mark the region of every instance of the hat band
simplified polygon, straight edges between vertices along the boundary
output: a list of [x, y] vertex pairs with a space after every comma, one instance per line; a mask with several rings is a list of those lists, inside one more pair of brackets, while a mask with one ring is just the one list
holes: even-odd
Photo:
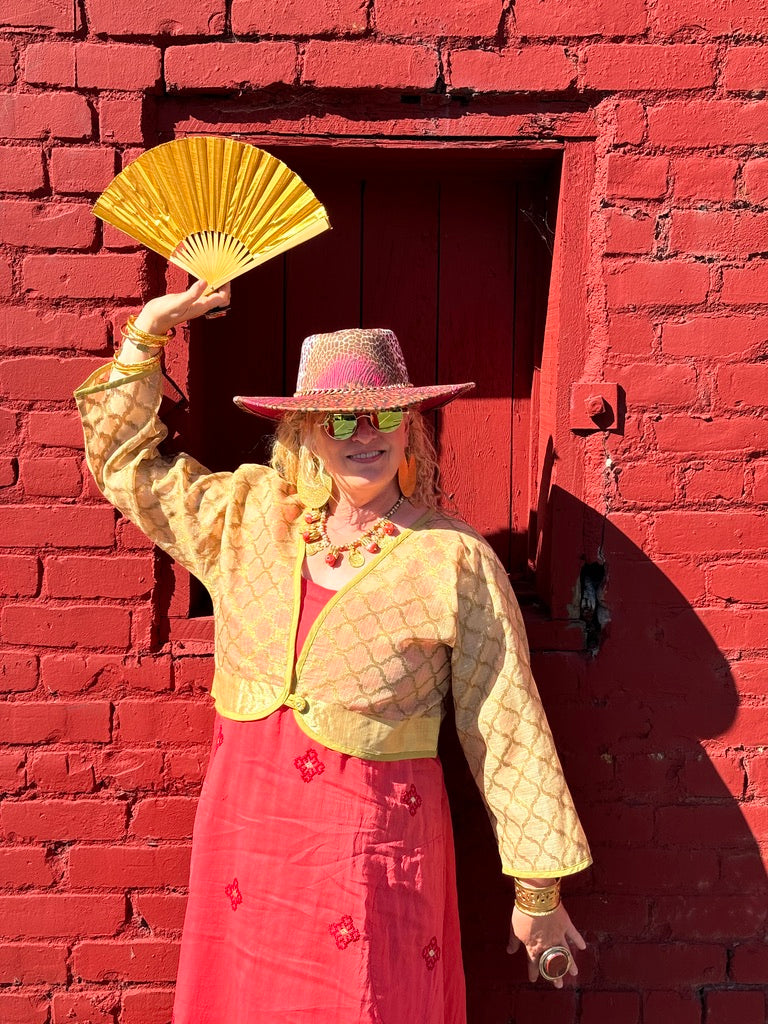
[[413, 386], [408, 381], [386, 385], [373, 385], [354, 387], [347, 386], [336, 388], [318, 388], [302, 389], [295, 392], [293, 397], [299, 397], [311, 395], [354, 394], [359, 394], [390, 389], [397, 389], [410, 388]]

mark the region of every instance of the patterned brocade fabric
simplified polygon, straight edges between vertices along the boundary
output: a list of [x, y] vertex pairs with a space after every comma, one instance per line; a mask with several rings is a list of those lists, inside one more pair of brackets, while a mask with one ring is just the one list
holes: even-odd
[[326, 746], [364, 759], [389, 760], [434, 756], [445, 702], [452, 693], [459, 737], [495, 830], [504, 872], [525, 877], [550, 877], [582, 871], [592, 860], [565, 780], [530, 669], [527, 643], [518, 605], [501, 564], [485, 541], [466, 524], [439, 513], [426, 513], [410, 530], [404, 530], [327, 603], [309, 633], [295, 666], [294, 657], [304, 545], [292, 523], [296, 507], [286, 485], [270, 468], [247, 464], [230, 473], [211, 473], [186, 453], [166, 458], [157, 449], [168, 433], [158, 417], [162, 379], [158, 370], [110, 380], [110, 366], [97, 369], [75, 393], [84, 428], [88, 464], [103, 495], [149, 537], [204, 583], [212, 596], [215, 619], [215, 674], [212, 692], [220, 715], [238, 720], [261, 719], [285, 704], [291, 707], [302, 730]]

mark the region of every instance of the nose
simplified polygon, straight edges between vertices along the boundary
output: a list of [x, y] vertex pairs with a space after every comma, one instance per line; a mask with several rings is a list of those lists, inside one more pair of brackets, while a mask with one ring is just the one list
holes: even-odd
[[373, 427], [369, 416], [361, 416], [358, 418], [357, 431], [357, 436], [359, 440], [366, 443], [379, 436], [379, 432]]

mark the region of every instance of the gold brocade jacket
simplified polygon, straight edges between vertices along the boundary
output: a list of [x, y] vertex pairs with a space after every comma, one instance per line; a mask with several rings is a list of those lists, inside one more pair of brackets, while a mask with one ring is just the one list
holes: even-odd
[[238, 720], [262, 719], [283, 705], [290, 706], [302, 731], [327, 747], [369, 760], [434, 757], [445, 702], [452, 693], [460, 741], [495, 828], [504, 873], [526, 877], [550, 877], [577, 872], [591, 863], [588, 847], [569, 793], [531, 672], [521, 614], [503, 568], [485, 540], [464, 523], [432, 511], [398, 535], [328, 602], [312, 627], [296, 663], [294, 657], [304, 545], [288, 510], [296, 511], [285, 484], [271, 468], [246, 463], [233, 472], [211, 472], [185, 453], [166, 458], [157, 451], [168, 432], [158, 417], [162, 376], [156, 369], [110, 379], [111, 364], [95, 371], [75, 393], [84, 428], [88, 465], [102, 493], [144, 533], [203, 582], [212, 596], [215, 618], [215, 672], [212, 692], [219, 714]]

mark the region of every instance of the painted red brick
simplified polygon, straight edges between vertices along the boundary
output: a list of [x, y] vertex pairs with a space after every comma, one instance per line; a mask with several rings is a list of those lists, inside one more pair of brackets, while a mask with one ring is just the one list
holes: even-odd
[[97, 351], [104, 348], [107, 342], [106, 323], [99, 314], [77, 314], [50, 307], [14, 306], [0, 306], [0, 349], [74, 348], [81, 351]]
[[[19, 845], [13, 848], [0, 848], [0, 885], [16, 888], [22, 888], [31, 886], [40, 887], [49, 886], [53, 880], [53, 872], [46, 860], [46, 850], [41, 846]], [[17, 836], [5, 834], [4, 838], [16, 841]]]
[[601, 951], [601, 967], [616, 985], [637, 985], [647, 987], [665, 987], [710, 984], [725, 981], [726, 950], [714, 944], [663, 944], [650, 943], [629, 943]]
[[759, 417], [745, 416], [729, 419], [707, 420], [672, 415], [663, 417], [652, 425], [659, 450], [669, 452], [690, 452], [700, 454], [704, 452], [736, 452], [741, 454], [761, 450], [764, 446], [764, 424]]
[[[702, 608], [697, 610], [697, 617], [723, 651], [758, 652], [764, 650], [764, 643], [768, 622], [768, 612], [763, 608], [734, 609], [727, 608]], [[765, 720], [764, 713], [759, 711], [754, 715], [754, 709], [745, 709], [741, 714], [738, 738], [731, 738], [730, 742], [740, 743], [747, 741], [742, 731], [747, 728], [751, 729], [750, 742], [759, 743], [763, 740], [753, 738], [758, 734], [765, 740]], [[684, 638], [680, 635], [672, 638], [675, 643], [681, 643]], [[728, 733], [718, 734], [720, 738]], [[768, 823], [764, 823], [764, 827], [768, 827]]]
[[189, 846], [168, 846], [156, 847], [125, 845], [117, 846], [86, 846], [74, 845], [70, 852], [70, 885], [74, 888], [150, 888], [187, 886], [189, 870]]
[[605, 274], [608, 292], [609, 307], [624, 308], [631, 306], [662, 305], [698, 305], [706, 299], [709, 283], [709, 271], [706, 265], [676, 260], [666, 260], [646, 263], [639, 262], [615, 269], [609, 268]]
[[77, 77], [77, 84], [80, 89], [97, 89], [129, 91], [139, 91], [151, 89], [159, 82], [161, 73], [161, 51], [157, 46], [122, 43], [78, 43], [75, 48]]
[[695, 371], [689, 366], [677, 364], [668, 365], [646, 362], [634, 362], [619, 366], [611, 365], [607, 374], [608, 378], [617, 382], [624, 388], [628, 408], [647, 408], [661, 405], [686, 407], [695, 401], [697, 387]]
[[73, 93], [42, 92], [38, 93], [0, 93], [0, 139], [34, 139], [51, 137], [62, 139], [83, 139], [90, 136], [92, 128], [92, 114], [86, 98]]
[[722, 302], [737, 305], [746, 305], [754, 303], [765, 303], [768, 285], [768, 259], [753, 261], [743, 268], [726, 268], [723, 272]]
[[239, 37], [246, 35], [344, 35], [363, 32], [367, 27], [366, 4], [361, 0], [321, 0], [309, 6], [299, 0], [265, 0], [256, 6], [247, 0], [233, 0], [231, 15], [233, 32]]
[[24, 984], [49, 983], [62, 983], [67, 981], [67, 946], [60, 944], [37, 944], [24, 942], [0, 943], [0, 982], [7, 983], [20, 982]]
[[82, 425], [76, 412], [68, 414], [63, 412], [50, 413], [46, 412], [30, 412], [27, 416], [27, 437], [30, 442], [45, 447], [60, 447], [83, 449], [83, 434]]
[[23, 277], [25, 290], [33, 296], [79, 298], [128, 299], [135, 298], [143, 294], [145, 261], [143, 254], [120, 254], [66, 255], [60, 254], [51, 256], [37, 255], [27, 257], [23, 263]]
[[124, 700], [118, 704], [117, 711], [121, 741], [125, 743], [166, 741], [194, 743], [209, 742], [214, 714], [209, 704], [183, 700], [166, 701]]
[[567, 0], [552, 0], [544, 4], [539, 0], [519, 0], [515, 7], [515, 25], [521, 36], [545, 37], [554, 36], [570, 37], [575, 36], [622, 36], [642, 33], [647, 25], [645, 7], [641, 0], [628, 0], [620, 5], [608, 0], [587, 0], [576, 7]]
[[665, 157], [644, 157], [621, 154], [612, 154], [608, 159], [607, 195], [628, 198], [660, 198], [665, 194], [668, 187], [669, 159]]
[[141, 143], [144, 139], [145, 130], [144, 123], [144, 100], [140, 97], [133, 98], [101, 98], [98, 105], [99, 125], [99, 138], [102, 143], [110, 144]]
[[678, 321], [665, 323], [662, 329], [661, 351], [668, 356], [686, 356], [713, 359], [749, 358], [768, 350], [768, 316], [733, 314], [724, 315], [690, 315]]
[[25, 50], [23, 63], [25, 79], [29, 84], [59, 86], [72, 88], [76, 86], [75, 52], [71, 43], [67, 41], [51, 42], [31, 43]]
[[117, 556], [110, 554], [103, 556], [65, 556], [50, 557], [45, 561], [44, 594], [54, 597], [137, 597], [147, 595], [154, 584], [153, 557]]
[[13, 83], [15, 79], [15, 71], [14, 52], [13, 47], [9, 41], [0, 41], [0, 84], [5, 85], [9, 85]]
[[38, 146], [9, 146], [1, 145], [0, 150], [0, 191], [32, 194], [43, 188], [44, 182], [42, 151]]
[[4, 547], [30, 547], [43, 546], [66, 547], [81, 547], [86, 539], [88, 545], [94, 547], [112, 546], [114, 539], [114, 512], [110, 507], [38, 506], [0, 506], [0, 545]]
[[90, 31], [96, 35], [119, 36], [185, 36], [222, 34], [224, 27], [224, 0], [148, 0], [138, 6], [120, 3], [113, 0], [85, 0]]
[[739, 364], [736, 363], [720, 367], [717, 377], [717, 392], [719, 401], [728, 409], [764, 408], [768, 389], [768, 366], [762, 363]]
[[183, 924], [187, 900], [186, 895], [171, 893], [162, 893], [142, 892], [135, 894], [132, 898], [132, 903], [136, 912], [147, 924], [154, 934], [158, 931], [180, 931]]
[[606, 254], [648, 254], [654, 251], [656, 224], [655, 218], [641, 211], [627, 211], [614, 209], [606, 211]]
[[636, 100], [628, 99], [623, 99], [615, 102], [614, 108], [615, 126], [613, 141], [615, 145], [628, 144], [638, 144], [643, 140], [647, 126], [644, 106]]
[[643, 463], [622, 466], [619, 478], [619, 491], [624, 500], [646, 504], [671, 503], [674, 499], [676, 490], [674, 469], [670, 467]]
[[75, 947], [73, 954], [73, 970], [75, 977], [90, 981], [110, 981], [119, 980], [142, 982], [171, 981], [175, 979], [178, 962], [179, 944], [171, 940], [134, 940], [129, 941], [82, 942]]
[[120, 802], [81, 798], [77, 800], [65, 800], [43, 799], [15, 801], [5, 800], [0, 807], [0, 826], [6, 835], [13, 834], [26, 839], [50, 841], [81, 839], [92, 839], [97, 840], [118, 839], [125, 834], [127, 815], [127, 804]]
[[646, 314], [622, 313], [612, 313], [608, 325], [608, 334], [610, 349], [615, 352], [630, 355], [649, 356], [654, 346], [654, 326], [652, 321]]
[[453, 50], [450, 59], [450, 86], [455, 89], [468, 89], [478, 92], [521, 92], [566, 90], [575, 82], [576, 66], [568, 57], [563, 47], [547, 46], [530, 46], [525, 48], [509, 49], [499, 52], [479, 50]]
[[0, 660], [0, 692], [27, 692], [36, 689], [38, 678], [38, 661], [37, 656], [19, 651], [15, 652], [4, 652]]
[[4, 9], [0, 15], [0, 25], [15, 28], [46, 28], [64, 32], [75, 31], [75, 12], [71, 5], [65, 0], [19, 0], [12, 5]]
[[0, 555], [0, 594], [7, 596], [32, 596], [38, 592], [39, 566], [38, 558], [30, 555]]
[[12, 750], [0, 751], [0, 784], [6, 794], [17, 792], [26, 784], [25, 775], [25, 761], [23, 753]]
[[768, 662], [759, 659], [741, 658], [731, 666], [731, 674], [738, 693], [742, 697], [760, 697], [765, 693], [768, 682]]
[[705, 88], [714, 84], [716, 47], [697, 44], [655, 45], [622, 43], [593, 44], [585, 49], [586, 62], [580, 80], [582, 88], [609, 91], [642, 90], [689, 90]]
[[750, 201], [757, 203], [763, 203], [768, 202], [768, 158], [754, 158], [746, 162], [742, 176], [746, 194]]
[[670, 554], [702, 553], [712, 550], [722, 555], [730, 551], [742, 552], [745, 547], [768, 547], [768, 515], [757, 515], [748, 511], [742, 512], [675, 511], [657, 513], [655, 523], [655, 535], [658, 551]]
[[166, 1024], [170, 1018], [173, 1004], [173, 989], [132, 987], [125, 990], [123, 997], [123, 1009], [121, 1019], [121, 1024]]
[[748, 942], [735, 946], [731, 968], [731, 974], [734, 981], [739, 984], [756, 984], [764, 986], [766, 977], [768, 977], [768, 947], [765, 943], [755, 944]]
[[749, 0], [732, 0], [727, 4], [708, 4], [706, 0], [685, 0], [685, 4], [677, 0], [660, 0], [655, 7], [652, 21], [657, 31], [667, 35], [672, 35], [693, 25], [699, 27], [712, 36], [729, 35], [733, 33], [763, 33], [768, 31], [768, 15], [762, 7], [756, 6]]
[[8, 705], [4, 712], [3, 742], [13, 744], [23, 744], [45, 742], [107, 742], [110, 738], [110, 704], [104, 701], [93, 701], [86, 703], [74, 703], [56, 702], [49, 700], [41, 702], [18, 702]]
[[653, 145], [702, 148], [758, 143], [768, 140], [768, 101], [744, 102], [733, 100], [692, 99], [663, 102], [648, 109], [649, 132], [649, 142]]
[[[139, 749], [106, 749], [98, 757], [96, 771], [99, 780], [120, 791], [157, 790], [166, 785], [166, 779], [163, 775], [163, 756], [160, 750], [141, 748]], [[168, 782], [173, 782], [173, 776], [168, 774]]]
[[280, 83], [291, 84], [296, 80], [298, 68], [298, 50], [293, 42], [263, 42], [259, 43], [210, 43], [199, 45], [171, 46], [165, 52], [165, 82], [169, 90], [208, 90], [257, 89]]
[[58, 458], [39, 458], [31, 460], [20, 460], [20, 478], [25, 494], [32, 496], [78, 496], [82, 490], [82, 480], [79, 460], [73, 458], [62, 457]]
[[115, 149], [103, 146], [85, 147], [79, 146], [63, 147], [59, 146], [52, 149], [49, 167], [51, 183], [54, 191], [61, 193], [99, 193], [107, 186], [115, 174]]
[[0, 242], [16, 246], [43, 248], [88, 248], [95, 240], [95, 222], [88, 205], [76, 203], [31, 202], [19, 199], [0, 201]]
[[768, 214], [745, 211], [731, 212], [688, 210], [680, 210], [672, 212], [670, 239], [671, 251], [676, 253], [711, 254], [722, 254], [742, 257], [764, 251], [768, 234]]
[[0, 994], [0, 1018], [6, 1024], [47, 1024], [49, 1017], [48, 1001], [46, 996], [32, 993], [28, 994], [7, 994]]
[[153, 655], [126, 662], [124, 655], [77, 654], [54, 654], [44, 656], [41, 664], [42, 682], [51, 693], [65, 693], [84, 692], [97, 687], [100, 693], [119, 691], [126, 687], [132, 689], [158, 691], [171, 688], [171, 660], [169, 656]]
[[120, 1000], [119, 991], [100, 988], [89, 993], [84, 991], [70, 992], [54, 992], [52, 998], [52, 1024], [114, 1024], [114, 1011], [118, 1009]]
[[[764, 51], [760, 46], [731, 46], [726, 52], [722, 79], [725, 89], [732, 92], [743, 91], [749, 92], [765, 90], [768, 86], [768, 69], [766, 65]], [[768, 17], [765, 23], [768, 27]]]
[[170, 751], [165, 755], [165, 774], [168, 781], [196, 785], [201, 782], [204, 776], [208, 758], [208, 748], [201, 744], [196, 748], [184, 750]]
[[719, 158], [708, 155], [687, 156], [675, 157], [672, 162], [673, 180], [673, 194], [676, 199], [719, 201], [727, 201], [733, 199], [735, 194], [735, 178], [738, 167], [738, 161], [727, 158]]
[[656, 1024], [701, 1024], [702, 1007], [697, 993], [685, 994], [673, 991], [654, 991], [646, 993], [644, 999], [645, 1019]]
[[[71, 400], [73, 392], [98, 365], [93, 359], [81, 358], [61, 358], [38, 355], [5, 359], [0, 369], [0, 394], [16, 399], [37, 400]], [[61, 256], [64, 261], [73, 257]], [[39, 257], [46, 260], [50, 257]]]
[[125, 900], [123, 896], [106, 894], [86, 895], [35, 893], [27, 895], [0, 895], [0, 930], [5, 937], [69, 937], [83, 933], [96, 936], [113, 935], [125, 921]]
[[385, 36], [396, 36], [426, 38], [437, 36], [466, 37], [495, 37], [499, 31], [502, 19], [502, 11], [499, 5], [491, 0], [458, 0], [450, 5], [431, 5], [415, 0], [376, 0], [376, 26], [379, 33]]
[[660, 932], [669, 933], [669, 928], [677, 938], [694, 940], [737, 939], [745, 934], [756, 934], [762, 926], [768, 911], [751, 895], [739, 897], [731, 895], [721, 897], [711, 894], [704, 896], [666, 896], [657, 898], [654, 910], [655, 923]]
[[438, 72], [436, 52], [423, 46], [376, 43], [331, 42], [311, 41], [306, 47], [302, 79], [304, 84], [324, 88], [420, 88], [431, 89], [435, 84]]
[[110, 646], [128, 648], [130, 636], [130, 614], [126, 608], [101, 605], [86, 605], [62, 607], [46, 604], [16, 604], [6, 606], [0, 614], [0, 633], [5, 641], [15, 644], [54, 647], [78, 647], [97, 648], [103, 645], [103, 636], [110, 636]]
[[641, 1018], [640, 996], [636, 993], [630, 992], [585, 992], [582, 997], [581, 1024], [605, 1024], [610, 1021], [621, 1021], [621, 1024], [640, 1024]]
[[709, 991], [706, 997], [706, 1024], [762, 1024], [766, 1018], [766, 999], [763, 991]]
[[145, 798], [135, 805], [129, 827], [130, 835], [143, 838], [170, 839], [182, 839], [191, 838], [197, 802], [196, 798], [179, 796], [160, 798]]
[[720, 466], [706, 465], [692, 467], [686, 475], [684, 485], [685, 498], [689, 501], [705, 501], [716, 500], [737, 501], [744, 496], [744, 467], [740, 464], [724, 464]]
[[95, 788], [95, 778], [92, 758], [76, 752], [39, 750], [31, 753], [27, 765], [28, 782], [39, 792], [46, 793], [91, 793]]

